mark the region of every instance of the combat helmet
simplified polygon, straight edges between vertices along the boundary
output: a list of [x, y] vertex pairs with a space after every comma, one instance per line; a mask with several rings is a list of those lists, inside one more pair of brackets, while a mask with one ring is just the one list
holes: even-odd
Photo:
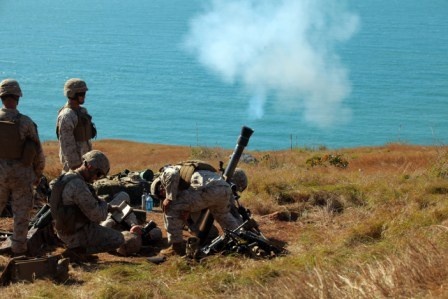
[[14, 95], [20, 97], [22, 97], [22, 92], [19, 84], [16, 80], [12, 79], [5, 79], [0, 82], [0, 97], [4, 96], [5, 95]]
[[83, 161], [87, 162], [90, 165], [101, 171], [104, 176], [106, 176], [109, 172], [110, 168], [110, 164], [108, 159], [105, 154], [98, 150], [93, 150], [88, 152], [82, 156]]
[[160, 199], [159, 190], [161, 183], [161, 179], [159, 175], [151, 184], [150, 189], [150, 191], [151, 195], [157, 199]]
[[231, 180], [233, 184], [235, 184], [237, 187], [237, 191], [242, 192], [246, 189], [248, 184], [248, 180], [246, 175], [244, 171], [240, 168], [236, 168], [233, 175]]
[[67, 80], [64, 86], [64, 95], [68, 98], [74, 98], [77, 92], [78, 93], [89, 91], [88, 90], [86, 83], [82, 79], [76, 78], [72, 78], [68, 80]]

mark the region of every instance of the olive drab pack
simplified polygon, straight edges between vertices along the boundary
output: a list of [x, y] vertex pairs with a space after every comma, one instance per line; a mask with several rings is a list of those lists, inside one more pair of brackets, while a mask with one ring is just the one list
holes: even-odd
[[61, 257], [60, 255], [53, 255], [51, 256], [32, 258], [24, 256], [12, 258], [9, 262], [6, 267], [0, 275], [0, 284], [4, 286], [11, 284], [9, 283], [26, 282], [33, 282], [38, 279], [51, 279], [57, 282], [64, 283], [69, 277], [69, 260]]
[[74, 134], [76, 142], [77, 141], [87, 141], [96, 137], [97, 133], [95, 125], [92, 121], [92, 117], [87, 113], [82, 113], [81, 111], [77, 110], [78, 119], [78, 123], [74, 130]]
[[207, 171], [217, 172], [217, 170], [212, 166], [206, 162], [198, 160], [187, 160], [189, 161], [184, 161], [177, 164], [181, 166], [180, 171], [180, 175], [179, 188], [182, 190], [188, 189], [191, 183], [191, 178], [194, 172], [202, 170]]
[[[78, 122], [73, 132], [76, 141], [80, 142], [87, 141], [96, 137], [97, 135], [97, 130], [95, 125], [92, 121], [92, 116], [85, 112], [83, 112], [79, 109], [73, 109], [69, 107], [65, 106], [59, 110], [58, 115], [63, 108], [69, 108], [76, 112], [78, 118]], [[56, 134], [58, 140], [59, 138], [59, 126], [57, 123], [56, 128]]]
[[24, 140], [21, 140], [19, 130], [21, 113], [12, 121], [4, 120], [0, 114], [0, 142], [2, 145], [0, 148], [0, 159], [7, 159], [16, 160], [21, 158], [24, 145]]
[[[115, 194], [122, 191], [126, 192], [130, 198], [130, 202], [131, 206], [141, 206], [141, 200], [143, 192], [149, 192], [150, 188], [150, 182], [153, 178], [153, 174], [151, 170], [148, 169], [141, 173], [135, 172], [130, 171], [126, 169], [121, 172], [96, 181], [93, 184], [93, 188], [95, 189], [97, 196], [105, 196], [107, 200], [112, 199]], [[142, 173], [147, 173], [151, 173], [145, 178], [142, 177]], [[154, 202], [154, 205], [157, 206], [159, 202]]]
[[75, 233], [77, 229], [81, 227], [85, 224], [89, 222], [89, 220], [76, 205], [64, 205], [62, 201], [62, 194], [66, 184], [70, 181], [76, 178], [79, 178], [79, 175], [75, 173], [67, 173], [69, 174], [64, 174], [59, 177], [52, 186], [51, 190], [51, 194], [49, 198], [49, 202], [51, 209], [51, 214], [55, 222], [55, 226], [56, 230], [65, 234], [71, 234]]
[[[37, 153], [37, 146], [35, 142], [29, 139], [22, 140], [20, 136], [20, 119], [22, 115], [19, 113], [15, 119], [11, 121], [6, 120], [2, 120], [3, 118], [0, 113], [0, 144], [5, 145], [0, 148], [0, 159], [4, 159], [19, 160], [27, 167], [31, 166]], [[37, 131], [37, 127], [34, 123], [36, 129]]]

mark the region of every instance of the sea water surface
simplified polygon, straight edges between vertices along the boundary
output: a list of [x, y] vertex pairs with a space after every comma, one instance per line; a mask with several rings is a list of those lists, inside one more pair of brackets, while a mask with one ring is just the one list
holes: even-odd
[[[210, 12], [212, 0], [144, 0], [122, 1], [114, 0], [78, 1], [58, 0], [1, 0], [0, 5], [0, 78], [17, 78], [24, 94], [18, 109], [37, 123], [42, 140], [56, 140], [54, 131], [57, 112], [66, 100], [63, 95], [63, 84], [70, 77], [84, 78], [89, 88], [85, 105], [92, 115], [97, 126], [99, 139], [121, 139], [152, 143], [233, 148], [243, 125], [251, 127], [255, 131], [249, 143], [250, 150], [264, 150], [324, 146], [331, 148], [380, 145], [391, 142], [431, 145], [447, 144], [448, 137], [448, 0], [417, 1], [380, 0], [344, 1], [343, 11], [355, 19], [354, 30], [331, 45], [329, 55], [345, 72], [348, 85], [348, 93], [341, 98], [333, 110], [330, 102], [321, 109], [305, 109], [314, 105], [313, 99], [303, 100], [309, 90], [289, 94], [285, 103], [276, 92], [268, 92], [261, 106], [263, 113], [254, 114], [251, 110], [252, 93], [240, 76], [227, 79], [185, 48], [186, 37], [191, 33], [193, 21]], [[250, 13], [250, 8], [241, 1], [229, 0], [236, 12]], [[291, 5], [291, 1], [263, 1], [258, 3]], [[336, 2], [315, 0], [328, 10]], [[299, 85], [310, 78], [305, 75], [294, 79]], [[238, 55], [246, 55], [243, 40]], [[311, 13], [302, 16], [304, 20], [315, 16]], [[286, 74], [280, 74], [286, 82], [291, 81]], [[271, 75], [270, 69], [261, 69], [266, 75]], [[268, 24], [273, 19], [267, 19], [258, 24]], [[315, 40], [325, 37], [325, 30]], [[318, 118], [324, 120], [325, 126], [319, 123]], [[257, 1], [247, 1], [255, 7]], [[257, 20], [270, 15], [262, 14]], [[327, 87], [322, 81], [322, 91]], [[324, 20], [314, 26], [325, 24]], [[256, 32], [250, 39], [258, 37]]]

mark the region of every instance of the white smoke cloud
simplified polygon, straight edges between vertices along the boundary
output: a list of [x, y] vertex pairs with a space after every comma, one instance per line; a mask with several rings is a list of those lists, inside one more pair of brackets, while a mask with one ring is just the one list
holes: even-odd
[[227, 83], [232, 84], [240, 81], [253, 95], [249, 105], [250, 115], [260, 119], [264, 113], [264, 106], [267, 94], [274, 94], [282, 107], [299, 102], [304, 116], [305, 120], [321, 127], [329, 126], [338, 121], [348, 120], [351, 112], [343, 106], [342, 102], [352, 91], [347, 71], [340, 61], [335, 49], [337, 44], [348, 40], [356, 32], [359, 22], [357, 15], [349, 12], [342, 0], [213, 0], [201, 14], [192, 19], [185, 41], [186, 48], [207, 68], [218, 75]]

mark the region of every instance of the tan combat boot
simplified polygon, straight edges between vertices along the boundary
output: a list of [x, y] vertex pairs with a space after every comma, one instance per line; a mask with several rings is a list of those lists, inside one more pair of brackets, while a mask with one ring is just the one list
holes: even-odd
[[185, 256], [186, 253], [185, 252], [186, 250], [184, 242], [177, 242], [179, 243], [174, 243], [169, 247], [160, 251], [160, 254], [164, 256], [175, 256], [173, 255]]

